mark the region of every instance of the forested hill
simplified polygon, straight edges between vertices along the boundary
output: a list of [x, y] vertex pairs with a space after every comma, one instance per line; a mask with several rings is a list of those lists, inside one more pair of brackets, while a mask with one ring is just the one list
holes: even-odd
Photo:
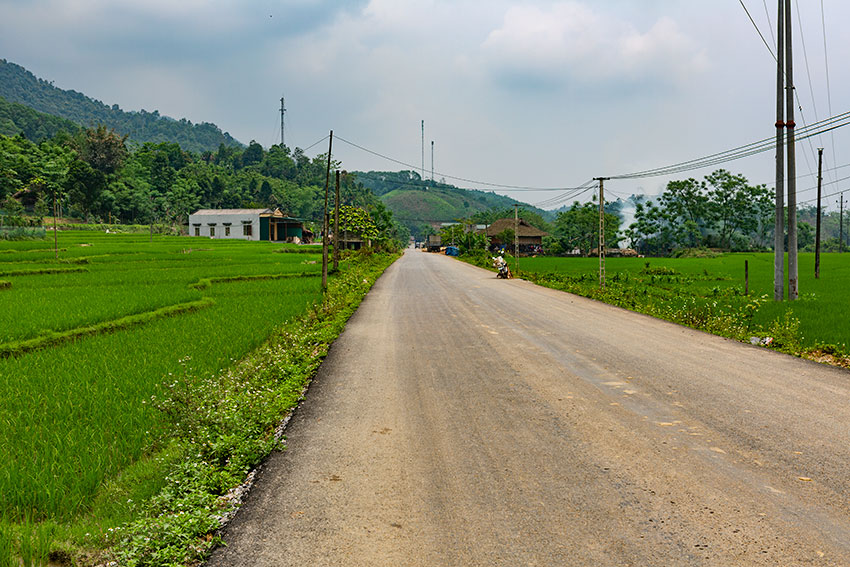
[[416, 171], [387, 172], [371, 171], [369, 172], [355, 172], [358, 181], [373, 191], [394, 215], [395, 219], [405, 224], [416, 234], [418, 225], [454, 221], [461, 218], [468, 218], [478, 212], [507, 209], [519, 202], [524, 209], [533, 211], [546, 218], [551, 215], [547, 212], [530, 206], [505, 196], [490, 192], [464, 189], [448, 184], [423, 180]]
[[39, 112], [25, 105], [8, 101], [0, 96], [0, 134], [7, 136], [14, 136], [22, 133], [27, 139], [38, 142], [51, 138], [61, 131], [73, 134], [82, 129], [75, 122], [59, 117]]
[[184, 150], [195, 152], [214, 151], [222, 144], [226, 146], [242, 146], [229, 133], [221, 131], [218, 126], [210, 123], [195, 124], [185, 119], [176, 120], [162, 115], [157, 111], [124, 112], [116, 103], [110, 106], [75, 91], [57, 88], [50, 82], [40, 79], [19, 65], [0, 59], [0, 96], [10, 102], [22, 104], [40, 112], [63, 118], [85, 127], [92, 127], [102, 124], [120, 133], [129, 135], [131, 140], [141, 143], [177, 142]]

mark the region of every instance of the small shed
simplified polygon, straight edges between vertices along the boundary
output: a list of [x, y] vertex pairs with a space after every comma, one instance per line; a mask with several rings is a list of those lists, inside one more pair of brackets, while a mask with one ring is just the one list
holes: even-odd
[[201, 209], [189, 216], [189, 236], [202, 236], [219, 239], [233, 239], [275, 241], [308, 241], [312, 233], [304, 228], [303, 223], [300, 219], [286, 216], [278, 209]]

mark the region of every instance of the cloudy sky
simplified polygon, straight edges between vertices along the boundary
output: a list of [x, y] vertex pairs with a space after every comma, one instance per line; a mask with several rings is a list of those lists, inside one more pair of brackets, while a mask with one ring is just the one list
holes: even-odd
[[[596, 176], [614, 176], [692, 159], [774, 136], [776, 63], [738, 0], [231, 0], [0, 0], [0, 55], [65, 89], [73, 89], [126, 110], [144, 109], [197, 122], [212, 121], [244, 143], [255, 140], [267, 147], [280, 141], [279, 98], [286, 96], [286, 144], [305, 148], [329, 134], [417, 167], [421, 165], [421, 120], [425, 121], [425, 170], [430, 176], [432, 139], [437, 175], [475, 180], [455, 184], [490, 190], [483, 182], [529, 187], [574, 187]], [[846, 66], [850, 34], [842, 34], [842, 23], [850, 20], [850, 2], [836, 0], [795, 0], [795, 76], [802, 115], [797, 111], [798, 126], [850, 110], [850, 69]], [[815, 146], [826, 146], [827, 195], [849, 186], [850, 167], [830, 170], [850, 163], [849, 128], [799, 145], [800, 202], [814, 198]], [[348, 170], [396, 170], [405, 168], [336, 139], [334, 154]], [[723, 166], [758, 183], [773, 184], [773, 151]], [[776, 0], [743, 0], [770, 45], [775, 34]], [[660, 192], [668, 178], [609, 181], [607, 196]], [[525, 201], [538, 204], [564, 192], [497, 190]], [[308, 151], [309, 156], [326, 151], [326, 141]], [[699, 170], [678, 175], [701, 177], [710, 171]]]

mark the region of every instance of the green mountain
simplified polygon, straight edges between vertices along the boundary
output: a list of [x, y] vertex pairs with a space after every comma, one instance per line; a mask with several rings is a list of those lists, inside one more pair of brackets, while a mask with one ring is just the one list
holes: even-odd
[[[83, 127], [92, 127], [102, 124], [120, 133], [129, 135], [130, 139], [139, 143], [150, 142], [176, 142], [185, 150], [196, 152], [215, 151], [221, 145], [237, 147], [242, 145], [226, 132], [222, 132], [216, 125], [209, 123], [194, 124], [184, 118], [179, 120], [160, 115], [158, 111], [149, 112], [145, 110], [125, 112], [116, 104], [109, 106], [75, 91], [56, 88], [52, 83], [39, 78], [19, 65], [0, 59], [0, 96], [10, 102], [25, 105], [39, 112], [63, 118]], [[50, 129], [45, 125], [45, 131]]]
[[419, 174], [413, 171], [387, 172], [354, 172], [358, 181], [375, 193], [393, 214], [394, 219], [406, 225], [414, 235], [419, 234], [424, 226], [444, 222], [452, 222], [462, 218], [468, 218], [476, 213], [492, 210], [507, 210], [517, 202], [526, 210], [533, 211], [547, 220], [551, 220], [549, 211], [545, 211], [505, 196], [490, 192], [464, 189], [448, 184], [422, 180]]
[[80, 126], [70, 120], [39, 112], [25, 105], [8, 101], [0, 96], [0, 134], [11, 137], [22, 133], [27, 139], [37, 142], [51, 138], [61, 131], [73, 134], [79, 130]]

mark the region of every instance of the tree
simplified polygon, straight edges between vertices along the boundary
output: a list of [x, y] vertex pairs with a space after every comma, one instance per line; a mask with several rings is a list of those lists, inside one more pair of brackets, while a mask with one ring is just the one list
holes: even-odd
[[665, 192], [661, 195], [659, 200], [673, 231], [672, 237], [679, 246], [695, 247], [700, 245], [710, 220], [707, 214], [709, 209], [709, 200], [704, 182], [698, 182], [692, 178], [680, 181], [670, 181], [667, 185]]
[[764, 224], [765, 214], [770, 208], [771, 194], [765, 185], [751, 186], [743, 175], [733, 175], [727, 171], [720, 169], [705, 177], [710, 188], [708, 192], [710, 210], [717, 229], [721, 247], [732, 249], [732, 235], [738, 233], [747, 240]]
[[76, 206], [82, 212], [87, 223], [90, 214], [96, 205], [101, 194], [106, 186], [106, 177], [104, 173], [91, 167], [88, 163], [76, 159], [70, 166], [66, 182], [67, 191], [72, 204]]
[[[556, 219], [554, 232], [560, 247], [566, 251], [578, 248], [583, 255], [589, 255], [593, 248], [598, 247], [599, 233], [599, 206], [591, 202], [582, 204], [576, 202], [567, 211], [559, 212]], [[605, 212], [605, 231], [604, 238], [606, 247], [614, 247], [619, 243], [620, 218], [614, 214]]]
[[116, 172], [122, 165], [128, 154], [126, 146], [127, 135], [121, 136], [113, 129], [107, 130], [106, 126], [100, 125], [95, 129], [86, 129], [77, 140], [77, 149], [81, 158], [92, 167], [106, 175]]
[[261, 163], [263, 161], [265, 153], [261, 145], [254, 140], [251, 140], [248, 147], [242, 154], [242, 166], [245, 167]]

